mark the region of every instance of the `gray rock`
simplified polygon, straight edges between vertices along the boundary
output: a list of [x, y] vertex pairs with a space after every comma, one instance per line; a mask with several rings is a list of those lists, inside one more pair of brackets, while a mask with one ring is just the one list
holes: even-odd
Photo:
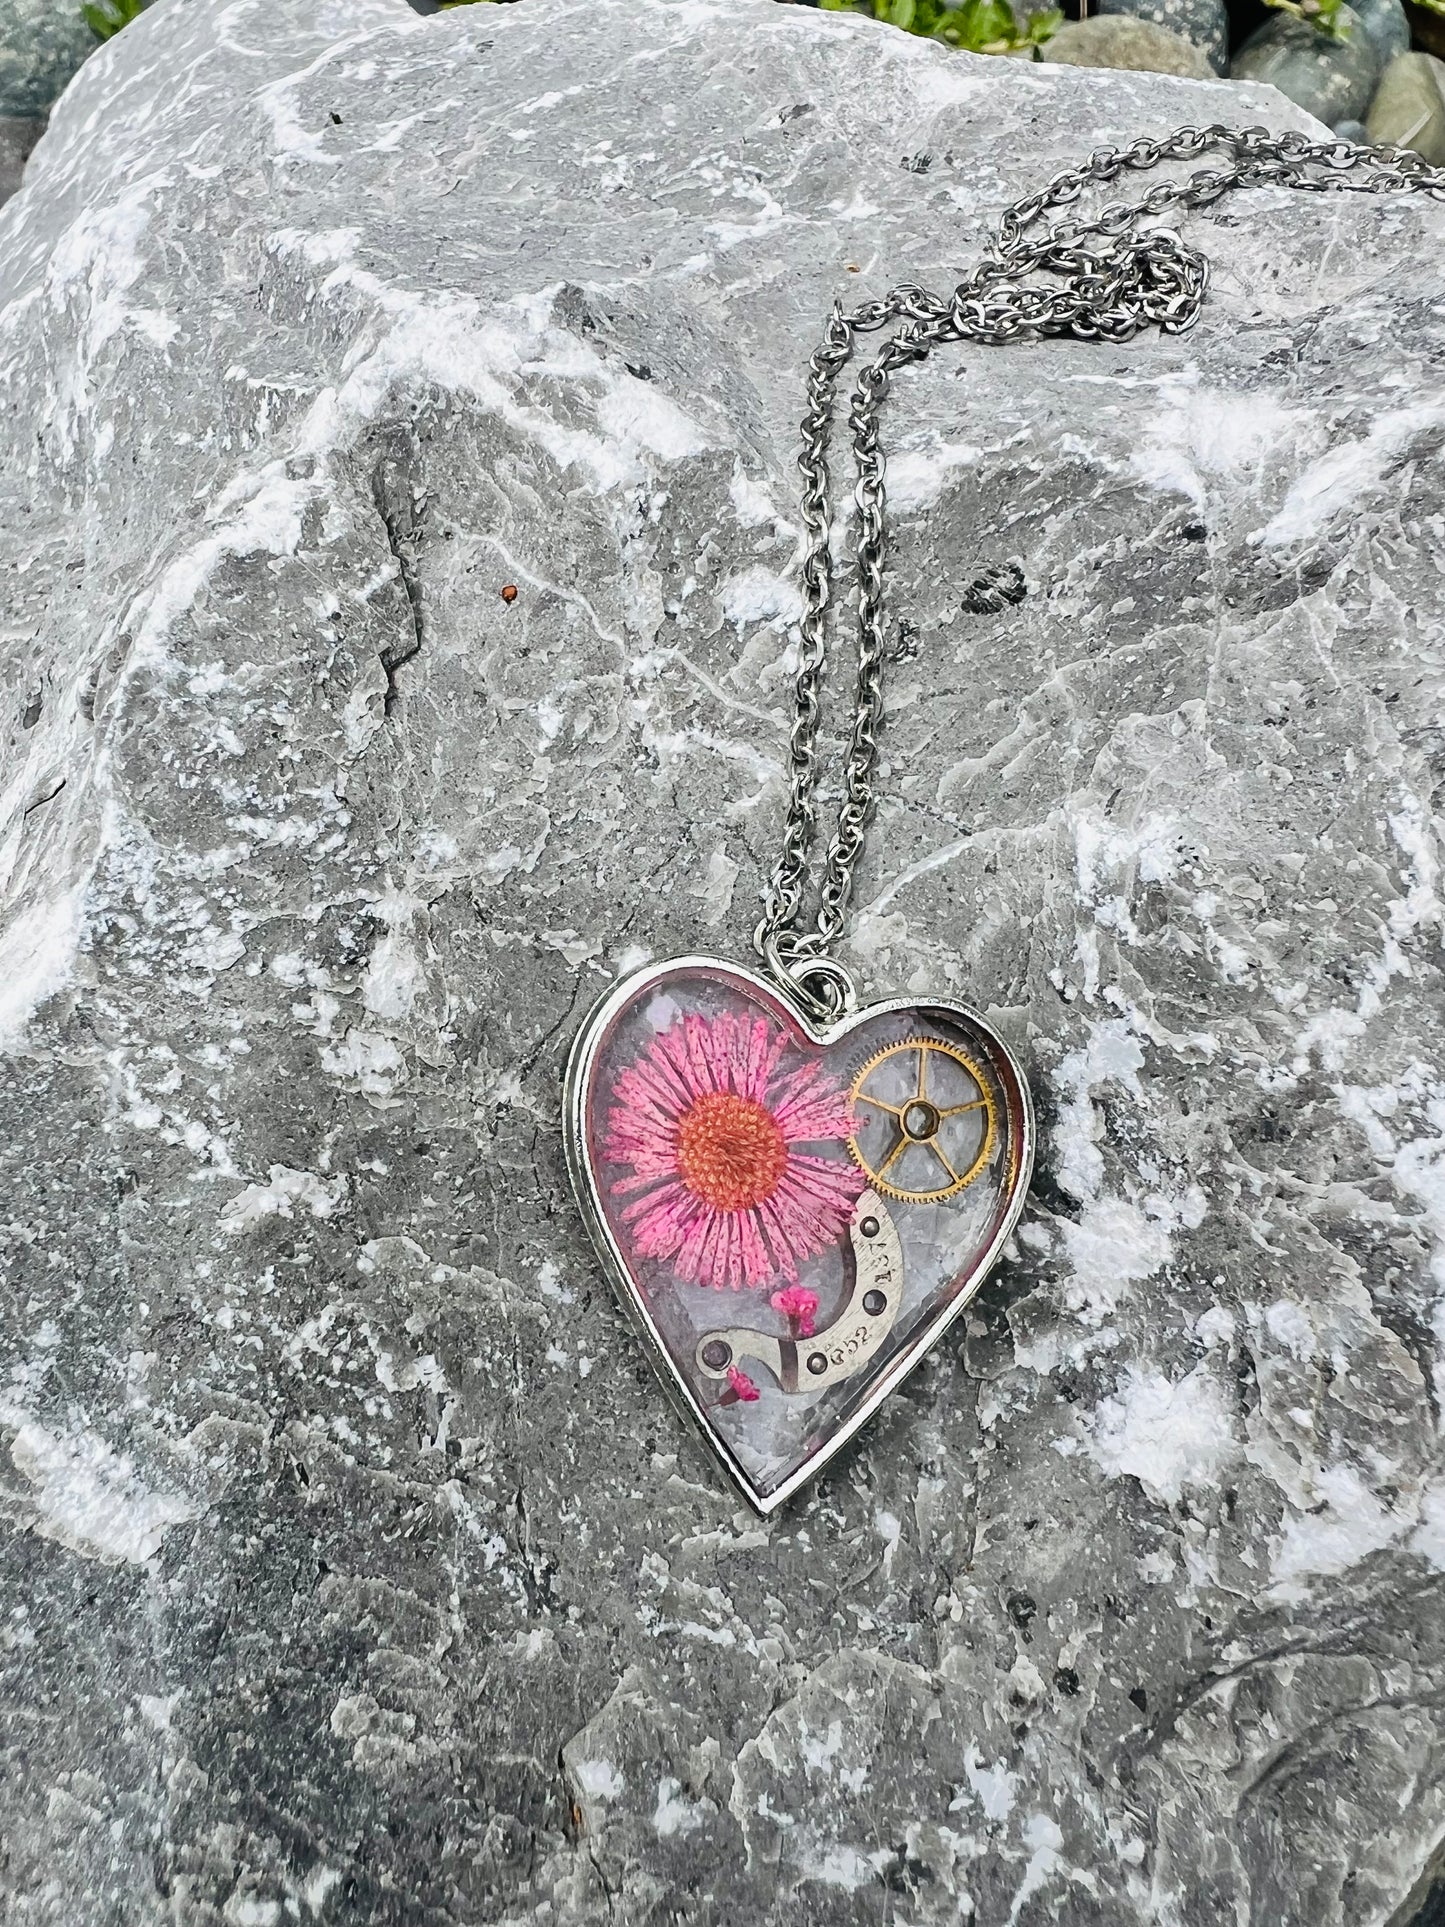
[[1409, 49], [1411, 42], [1410, 24], [1401, 0], [1351, 0], [1352, 7], [1365, 33], [1375, 50], [1381, 70], [1392, 60]]
[[0, 202], [6, 200], [19, 187], [26, 162], [45, 127], [45, 119], [38, 117], [23, 118], [0, 116]]
[[1345, 119], [1335, 123], [1332, 131], [1337, 138], [1350, 141], [1356, 144], [1367, 144], [1369, 137], [1364, 123], [1354, 119]]
[[1370, 106], [1367, 128], [1371, 141], [1411, 149], [1435, 166], [1445, 162], [1445, 64], [1429, 53], [1408, 53], [1397, 56], [1386, 68]]
[[6, 0], [0, 11], [0, 117], [30, 118], [44, 114], [83, 62], [97, 48], [97, 39], [83, 19], [76, 0]]
[[1350, 29], [1347, 41], [1329, 39], [1308, 24], [1290, 15], [1278, 14], [1266, 21], [1235, 54], [1231, 66], [1232, 77], [1270, 83], [1310, 114], [1330, 125], [1341, 119], [1364, 117], [1381, 67], [1375, 45], [1350, 6], [1340, 8], [1340, 17]]
[[1101, 0], [1092, 11], [1102, 16], [1119, 15], [1138, 17], [1163, 27], [1205, 51], [1214, 72], [1223, 75], [1228, 69], [1229, 22], [1224, 0]]
[[[1436, 819], [1441, 752], [1438, 206], [1263, 191], [1174, 219], [1217, 266], [1210, 306], [1188, 337], [948, 351], [897, 381], [886, 424], [895, 520], [886, 784], [846, 951], [871, 991], [941, 982], [987, 1005], [1030, 1063], [1044, 1121], [1040, 1183], [1015, 1254], [947, 1346], [800, 1507], [765, 1526], [743, 1516], [669, 1412], [597, 1273], [562, 1171], [557, 1076], [580, 1011], [629, 958], [700, 946], [744, 951], [782, 808], [802, 374], [832, 300], [956, 276], [1003, 205], [1096, 146], [1212, 119], [1311, 127], [1268, 90], [969, 58], [860, 19], [768, 4], [475, 6], [424, 21], [383, 0], [185, 0], [130, 27], [76, 80], [0, 225], [0, 850], [0, 1164], [0, 1767], [7, 1787], [0, 1915], [28, 1927], [516, 1926], [989, 1927], [1379, 1927], [1413, 1887], [1445, 1831], [1445, 1473], [1437, 1424], [1445, 1047]], [[1027, 593], [983, 611], [969, 584], [1015, 560]]]
[[1155, 72], [1198, 79], [1212, 78], [1213, 70], [1204, 49], [1147, 19], [1126, 15], [1112, 15], [1065, 23], [1043, 46], [1042, 58], [1045, 62], [1083, 67]]

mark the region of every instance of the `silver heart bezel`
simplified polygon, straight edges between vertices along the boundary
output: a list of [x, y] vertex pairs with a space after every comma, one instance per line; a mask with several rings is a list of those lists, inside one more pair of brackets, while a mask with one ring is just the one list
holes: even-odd
[[[1032, 1174], [1036, 1131], [1033, 1103], [1026, 1077], [1014, 1053], [990, 1023], [969, 1005], [946, 997], [899, 997], [861, 1005], [821, 1028], [779, 985], [744, 966], [707, 955], [669, 958], [624, 977], [600, 998], [578, 1031], [568, 1056], [564, 1088], [563, 1134], [567, 1164], [581, 1212], [615, 1292], [674, 1403], [757, 1514], [768, 1518], [825, 1469], [947, 1332], [982, 1287], [1022, 1215]], [[651, 988], [682, 973], [704, 973], [736, 983], [792, 1021], [815, 1048], [828, 1051], [870, 1020], [902, 1012], [937, 1013], [975, 1029], [994, 1056], [994, 1067], [1003, 1082], [1006, 1114], [1018, 1120], [1008, 1204], [992, 1237], [964, 1269], [967, 1277], [950, 1302], [893, 1354], [854, 1410], [819, 1448], [771, 1491], [761, 1492], [713, 1426], [658, 1329], [608, 1221], [587, 1148], [587, 1110], [596, 1060], [614, 1021]]]

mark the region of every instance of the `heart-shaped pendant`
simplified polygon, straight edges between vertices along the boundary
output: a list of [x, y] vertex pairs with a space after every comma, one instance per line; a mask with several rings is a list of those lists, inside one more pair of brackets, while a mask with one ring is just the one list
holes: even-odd
[[568, 1159], [581, 1208], [615, 1284], [669, 1387], [752, 1505], [767, 1515], [822, 1469], [933, 1345], [980, 1287], [1021, 1213], [1033, 1160], [1033, 1117], [1027, 1084], [1011, 1051], [983, 1019], [955, 1001], [898, 999], [864, 1007], [819, 1030], [784, 994], [750, 971], [712, 958], [683, 958], [648, 968], [617, 985], [580, 1030], [569, 1059], [565, 1116]]

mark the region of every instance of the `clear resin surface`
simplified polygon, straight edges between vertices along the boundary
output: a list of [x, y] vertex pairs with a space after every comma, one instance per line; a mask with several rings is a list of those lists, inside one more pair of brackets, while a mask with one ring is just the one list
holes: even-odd
[[767, 985], [725, 964], [694, 960], [648, 973], [610, 998], [578, 1041], [573, 1100], [574, 1161], [603, 1245], [645, 1331], [665, 1354], [665, 1372], [756, 1502], [778, 1498], [839, 1444], [905, 1371], [977, 1285], [1017, 1214], [1029, 1158], [1028, 1098], [1011, 1057], [987, 1024], [957, 1006], [924, 1002], [868, 1008], [820, 1037]]

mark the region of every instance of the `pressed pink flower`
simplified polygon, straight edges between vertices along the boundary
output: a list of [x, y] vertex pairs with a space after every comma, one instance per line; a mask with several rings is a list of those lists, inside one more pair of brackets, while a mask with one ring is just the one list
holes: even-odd
[[814, 1335], [816, 1314], [819, 1302], [816, 1292], [799, 1285], [791, 1285], [772, 1294], [769, 1304], [787, 1317], [799, 1337], [809, 1338]]
[[797, 1283], [797, 1261], [836, 1243], [865, 1179], [854, 1163], [801, 1148], [845, 1142], [854, 1127], [848, 1099], [816, 1060], [788, 1066], [789, 1037], [762, 1017], [729, 1012], [710, 1019], [695, 1013], [680, 1017], [619, 1075], [613, 1087], [604, 1149], [606, 1158], [631, 1170], [612, 1185], [613, 1196], [630, 1199], [622, 1213], [641, 1256], [670, 1260], [679, 1279], [720, 1288], [756, 1287], [779, 1277]]
[[731, 1394], [740, 1402], [756, 1402], [760, 1395], [757, 1387], [750, 1377], [736, 1366], [728, 1366], [727, 1377]]

